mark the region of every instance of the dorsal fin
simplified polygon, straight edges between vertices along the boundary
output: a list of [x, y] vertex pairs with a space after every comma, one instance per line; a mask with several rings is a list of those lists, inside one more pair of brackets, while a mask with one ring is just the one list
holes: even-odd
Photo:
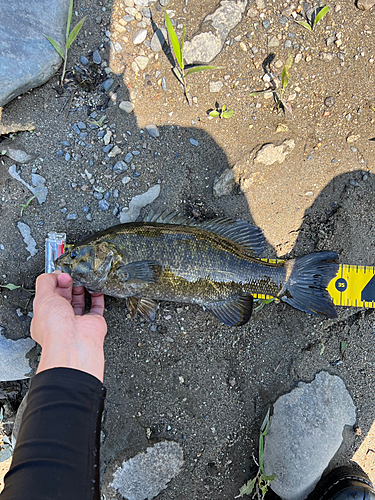
[[236, 242], [246, 249], [251, 254], [258, 256], [263, 252], [265, 245], [265, 238], [261, 229], [241, 219], [234, 219], [221, 217], [203, 222], [198, 222], [178, 214], [176, 211], [171, 212], [165, 210], [162, 212], [150, 212], [143, 221], [148, 222], [182, 225], [198, 227], [211, 232], [222, 236]]
[[265, 245], [265, 238], [261, 229], [241, 219], [236, 220], [228, 218], [220, 218], [207, 221], [199, 224], [199, 227], [206, 230], [222, 236], [236, 242], [246, 249], [250, 253], [258, 256], [263, 252]]

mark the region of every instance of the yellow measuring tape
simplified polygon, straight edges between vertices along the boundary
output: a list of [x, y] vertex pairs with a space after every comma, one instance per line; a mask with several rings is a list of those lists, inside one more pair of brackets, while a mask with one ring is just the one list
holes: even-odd
[[[338, 272], [335, 278], [329, 284], [327, 289], [333, 300], [334, 305], [343, 306], [354, 307], [375, 308], [375, 266], [367, 266], [340, 264]], [[254, 297], [260, 299], [269, 299], [273, 297], [262, 294], [254, 294]], [[283, 261], [272, 259], [260, 259], [266, 262], [270, 262], [274, 263]]]

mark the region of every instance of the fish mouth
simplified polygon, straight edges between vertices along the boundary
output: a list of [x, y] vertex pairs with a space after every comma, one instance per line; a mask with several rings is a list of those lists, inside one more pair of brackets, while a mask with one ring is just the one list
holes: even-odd
[[55, 267], [60, 270], [64, 273], [69, 274], [71, 277], [72, 273], [71, 269], [67, 266], [64, 265], [60, 265]]

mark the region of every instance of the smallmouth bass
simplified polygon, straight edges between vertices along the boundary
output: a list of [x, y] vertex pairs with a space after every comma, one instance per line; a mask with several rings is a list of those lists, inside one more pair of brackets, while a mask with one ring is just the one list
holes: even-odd
[[326, 251], [315, 253], [280, 263], [266, 263], [258, 258], [265, 246], [265, 237], [260, 229], [241, 219], [219, 218], [201, 223], [189, 220], [176, 213], [164, 213], [151, 215], [142, 222], [120, 224], [89, 237], [72, 247], [56, 260], [56, 268], [71, 275], [74, 285], [81, 285], [91, 292], [98, 292], [118, 298], [126, 298], [127, 307], [132, 317], [138, 312], [151, 322], [155, 319], [157, 305], [153, 300], [165, 300], [202, 305], [221, 321], [230, 326], [242, 326], [250, 319], [253, 306], [253, 294], [269, 295], [289, 304], [299, 310], [328, 317], [338, 317], [326, 287], [338, 272], [338, 264], [331, 261], [337, 259], [336, 252]]

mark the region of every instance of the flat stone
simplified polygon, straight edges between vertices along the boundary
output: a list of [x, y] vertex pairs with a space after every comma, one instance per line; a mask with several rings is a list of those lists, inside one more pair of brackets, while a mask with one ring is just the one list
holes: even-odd
[[63, 46], [65, 42], [65, 36], [69, 5], [67, 0], [19, 0], [15, 2], [0, 2], [0, 108], [19, 95], [48, 81], [56, 72], [62, 63], [62, 59], [44, 35], [48, 35]]
[[133, 40], [133, 44], [136, 45], [143, 43], [147, 36], [147, 29], [141, 29], [134, 35]]
[[268, 47], [270, 48], [274, 48], [279, 46], [281, 44], [276, 36], [273, 36], [268, 39]]
[[[140, 195], [133, 197], [129, 204], [128, 210], [122, 209], [120, 216], [120, 223], [130, 222], [134, 222], [138, 217], [140, 213], [141, 209], [150, 204], [159, 196], [161, 188], [160, 184], [156, 184], [151, 187], [144, 193]], [[125, 184], [124, 180], [125, 178], [121, 181]]]
[[149, 58], [145, 56], [137, 56], [135, 59], [135, 61], [137, 64], [140, 70], [145, 70], [148, 64], [149, 60]]
[[0, 353], [2, 361], [0, 365], [0, 382], [18, 380], [29, 378], [28, 374], [31, 370], [28, 359], [26, 358], [26, 354], [36, 345], [35, 341], [30, 338], [20, 339], [15, 341], [10, 339], [6, 339], [1, 333], [3, 328], [0, 325]]
[[147, 448], [144, 453], [140, 453], [134, 457], [128, 460], [123, 462], [121, 467], [117, 469], [113, 476], [113, 481], [109, 486], [118, 491], [122, 497], [131, 500], [151, 500], [167, 487], [168, 482], [179, 473], [183, 464], [183, 452], [182, 448], [178, 443], [171, 441], [164, 441], [156, 444], [152, 447]]
[[358, 9], [366, 11], [372, 8], [375, 4], [375, 0], [357, 0], [356, 5]]
[[276, 474], [276, 478], [271, 483], [271, 489], [284, 500], [303, 500], [315, 487], [325, 469], [339, 448], [343, 439], [342, 434], [345, 425], [353, 426], [356, 421], [355, 407], [343, 381], [338, 376], [333, 376], [326, 372], [319, 372], [311, 383], [300, 382], [297, 387], [289, 393], [279, 398], [274, 405], [274, 412], [271, 418], [268, 432], [265, 438], [264, 459], [264, 467], [266, 475]]
[[119, 108], [127, 113], [131, 113], [135, 107], [133, 103], [129, 101], [123, 101], [119, 104]]
[[119, 174], [123, 172], [128, 168], [124, 161], [118, 161], [113, 167], [113, 171], [117, 174]]
[[254, 163], [261, 163], [265, 165], [271, 165], [276, 162], [283, 163], [287, 155], [292, 152], [295, 146], [295, 142], [292, 138], [284, 141], [281, 145], [277, 146], [271, 143], [263, 145], [257, 153], [254, 159]]
[[36, 243], [35, 239], [31, 236], [31, 232], [30, 227], [26, 224], [22, 222], [18, 221], [17, 226], [21, 234], [26, 245], [26, 250], [31, 254], [27, 257], [27, 261], [37, 253], [38, 251], [36, 248]]
[[164, 28], [160, 28], [158, 29], [157, 29], [152, 37], [150, 46], [152, 51], [155, 52], [159, 52], [164, 48], [162, 47], [166, 44], [167, 38], [167, 30]]
[[94, 50], [93, 57], [93, 62], [96, 64], [101, 64], [101, 57], [97, 49], [95, 52]]
[[209, 82], [209, 92], [211, 93], [220, 92], [220, 91], [223, 86], [224, 85], [222, 81], [216, 81], [214, 82]]
[[152, 124], [150, 124], [145, 127], [150, 136], [155, 138], [160, 136], [159, 131], [156, 125]]
[[233, 169], [229, 168], [224, 170], [224, 171], [220, 176], [218, 180], [214, 182], [213, 188], [213, 192], [216, 197], [220, 197], [230, 195], [232, 191], [235, 184], [235, 181]]
[[11, 148], [5, 146], [7, 145], [2, 144], [1, 149], [6, 151], [5, 155], [14, 161], [22, 164], [27, 163], [33, 160], [38, 156], [34, 154], [29, 154], [22, 150], [18, 150]]
[[204, 20], [205, 23], [211, 23], [212, 30], [197, 35], [190, 41], [186, 41], [184, 45], [184, 57], [187, 64], [200, 63], [208, 63], [216, 57], [222, 49], [225, 42], [231, 30], [235, 28], [241, 20], [247, 4], [247, 0], [226, 0], [221, 2], [220, 7], [214, 13], [207, 16]]
[[102, 81], [102, 86], [105, 91], [108, 91], [111, 87], [113, 85], [114, 81], [112, 78], [108, 78], [108, 79], [103, 82]]
[[116, 145], [115, 145], [108, 154], [108, 157], [112, 158], [122, 153], [121, 149]]

